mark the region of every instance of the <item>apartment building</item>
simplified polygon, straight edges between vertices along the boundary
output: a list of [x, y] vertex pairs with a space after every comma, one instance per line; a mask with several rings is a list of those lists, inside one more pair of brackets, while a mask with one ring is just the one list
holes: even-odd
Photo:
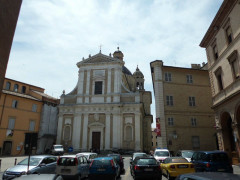
[[235, 164], [239, 163], [240, 155], [240, 80], [239, 76], [240, 68], [239, 64], [240, 44], [240, 0], [224, 0], [220, 8], [207, 31], [200, 44], [200, 46], [206, 49], [210, 81], [211, 85], [212, 101], [213, 102], [212, 107], [215, 113], [215, 119], [219, 146], [220, 150], [226, 151], [232, 159], [233, 163]]
[[[47, 129], [51, 130], [52, 137], [47, 139], [56, 139], [57, 119], [57, 108], [58, 100], [49, 96], [44, 93], [44, 89], [36, 86], [17, 81], [11, 79], [5, 78], [2, 93], [0, 100], [0, 155], [19, 155], [28, 154], [30, 150], [34, 155], [36, 152], [40, 142], [49, 132], [46, 132], [46, 128]], [[44, 125], [49, 126], [48, 128], [44, 127]], [[46, 142], [45, 144], [41, 146], [47, 146]]]
[[205, 64], [202, 68], [200, 65], [192, 65], [192, 68], [187, 68], [167, 66], [163, 65], [163, 61], [157, 60], [150, 63], [151, 69], [154, 93], [156, 110], [156, 119], [158, 134], [157, 140], [159, 148], [167, 148], [174, 153], [178, 150], [188, 149], [197, 150], [213, 150], [217, 149], [216, 140], [216, 134], [214, 118], [214, 113], [211, 107], [212, 103], [211, 98], [210, 84], [208, 76], [208, 72]]

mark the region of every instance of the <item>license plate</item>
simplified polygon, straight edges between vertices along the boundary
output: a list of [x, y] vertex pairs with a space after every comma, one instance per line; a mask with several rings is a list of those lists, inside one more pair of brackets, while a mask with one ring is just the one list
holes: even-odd
[[178, 165], [178, 168], [188, 168], [188, 165]]
[[221, 171], [219, 172], [224, 171], [225, 171], [225, 169], [218, 169], [218, 171]]
[[97, 171], [101, 171], [99, 172], [105, 171], [105, 169], [97, 169]]
[[145, 168], [144, 171], [153, 171], [153, 169], [149, 168]]
[[70, 169], [61, 169], [61, 172], [64, 173], [70, 173]]

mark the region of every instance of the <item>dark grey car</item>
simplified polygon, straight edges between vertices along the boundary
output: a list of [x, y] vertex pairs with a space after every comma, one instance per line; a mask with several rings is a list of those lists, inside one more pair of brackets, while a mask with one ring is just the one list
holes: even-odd
[[7, 180], [15, 178], [25, 174], [39, 174], [37, 173], [46, 174], [50, 174], [50, 173], [54, 174], [56, 169], [56, 164], [57, 158], [56, 156], [46, 155], [40, 155], [38, 156], [32, 156], [30, 157], [29, 166], [29, 172], [28, 169], [28, 158], [25, 159], [20, 162], [16, 165], [4, 171], [2, 178], [3, 180]]
[[184, 174], [177, 177], [176, 180], [238, 180], [240, 179], [240, 175], [233, 174], [229, 173], [213, 172], [196, 172], [198, 173], [194, 173]]

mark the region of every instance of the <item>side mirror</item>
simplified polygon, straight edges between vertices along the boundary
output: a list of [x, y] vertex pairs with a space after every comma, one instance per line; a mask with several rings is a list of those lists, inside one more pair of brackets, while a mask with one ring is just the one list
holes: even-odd
[[121, 158], [124, 159], [126, 158]]

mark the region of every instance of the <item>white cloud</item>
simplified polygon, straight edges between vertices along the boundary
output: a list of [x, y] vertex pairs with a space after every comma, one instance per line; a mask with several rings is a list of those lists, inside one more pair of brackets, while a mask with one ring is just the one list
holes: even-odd
[[[121, 50], [124, 54], [125, 65], [134, 73], [137, 65], [144, 74], [147, 90], [152, 90], [152, 83], [150, 71], [150, 62], [159, 59], [163, 60], [165, 65], [190, 67], [190, 63], [199, 63], [206, 62], [206, 57], [204, 49], [200, 48], [199, 44], [223, 0], [210, 1], [206, 0], [199, 1], [195, 0], [178, 1], [180, 0], [131, 0], [87, 0], [43, 0], [39, 1], [33, 0], [25, 0], [22, 5], [8, 66], [6, 77], [11, 78], [45, 88], [46, 92], [58, 98], [64, 88], [68, 93], [74, 88], [77, 82], [78, 72], [76, 63], [90, 54], [94, 55], [99, 52], [99, 45], [103, 43], [102, 53], [106, 54], [113, 53], [119, 44]], [[155, 114], [154, 108], [151, 113]]]

